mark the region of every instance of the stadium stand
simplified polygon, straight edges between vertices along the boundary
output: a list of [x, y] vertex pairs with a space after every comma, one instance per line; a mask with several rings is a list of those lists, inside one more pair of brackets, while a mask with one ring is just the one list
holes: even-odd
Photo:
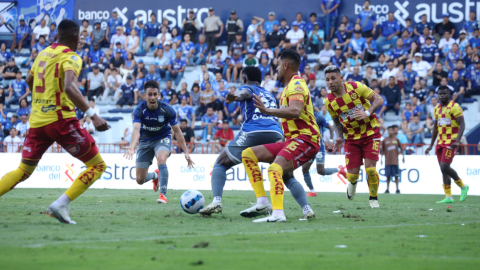
[[[239, 87], [242, 67], [254, 65], [260, 68], [264, 77], [268, 78], [262, 85], [273, 93], [281, 93], [283, 86], [276, 82], [276, 57], [283, 48], [297, 49], [302, 57], [301, 74], [309, 84], [316, 113], [329, 117], [322, 112], [323, 98], [327, 92], [323, 71], [327, 65], [336, 65], [341, 68], [346, 81], [360, 81], [382, 94], [387, 102], [378, 114], [383, 128], [393, 125], [401, 126], [399, 137], [402, 143], [409, 144], [407, 154], [420, 154], [431, 140], [432, 112], [437, 101], [434, 89], [443, 83], [450, 86], [454, 100], [465, 110], [466, 130], [463, 141], [464, 147], [459, 150], [463, 154], [479, 154], [480, 113], [480, 77], [479, 32], [476, 18], [452, 36], [449, 29], [442, 26], [448, 23], [449, 14], [443, 14], [444, 22], [436, 26], [419, 24], [402, 27], [391, 14], [386, 21], [378, 25], [379, 32], [372, 32], [363, 11], [357, 18], [344, 17], [340, 25], [324, 17], [317, 18], [315, 13], [310, 14], [308, 24], [301, 20], [278, 22], [273, 11], [267, 14], [269, 19], [232, 17], [223, 23], [211, 7], [205, 22], [205, 35], [193, 22], [195, 18], [187, 17], [184, 29], [172, 28], [163, 21], [161, 26], [152, 15], [149, 22], [115, 27], [115, 33], [110, 38], [110, 44], [105, 39], [105, 30], [100, 28], [101, 21], [84, 21], [83, 26], [91, 31], [82, 31], [77, 53], [84, 61], [83, 72], [79, 79], [79, 85], [85, 96], [95, 100], [95, 108], [112, 128], [106, 132], [93, 134], [102, 152], [116, 153], [123, 152], [122, 145], [126, 144], [132, 111], [142, 98], [143, 84], [148, 80], [160, 81], [162, 99], [176, 107], [179, 119], [186, 119], [195, 133], [195, 153], [218, 153], [217, 142], [202, 136], [201, 120], [204, 112], [199, 102], [210, 100], [218, 117], [216, 128], [221, 129], [223, 120], [228, 120], [235, 135], [240, 131], [239, 119], [235, 104], [228, 106], [224, 103], [224, 97], [231, 89]], [[26, 42], [19, 52], [14, 45], [8, 50], [6, 44], [1, 44], [0, 57], [1, 86], [0, 91], [0, 126], [3, 130], [0, 141], [11, 134], [10, 129], [15, 127], [21, 141], [23, 132], [21, 116], [29, 114], [30, 93], [24, 81], [37, 54], [55, 39], [55, 26], [47, 26], [53, 31], [39, 37], [37, 42]], [[8, 147], [22, 142], [7, 142], [1, 145], [0, 152], [19, 151], [19, 147]], [[135, 92], [132, 99], [125, 98], [118, 107], [122, 92], [126, 95], [132, 84]], [[228, 33], [228, 40], [217, 40], [215, 34], [223, 30]], [[412, 136], [413, 128], [422, 130], [419, 136]], [[42, 30], [30, 30], [27, 41], [31, 41], [31, 35]], [[53, 146], [51, 152], [63, 151], [59, 146]], [[78, 111], [77, 118], [84, 120], [83, 114]], [[414, 123], [414, 115], [418, 115], [420, 122]], [[181, 105], [183, 97], [187, 100], [186, 105]], [[127, 76], [132, 78], [131, 84], [127, 83]], [[212, 91], [206, 91], [208, 81]], [[93, 72], [99, 68], [99, 75]], [[214, 98], [207, 93], [214, 92]]]

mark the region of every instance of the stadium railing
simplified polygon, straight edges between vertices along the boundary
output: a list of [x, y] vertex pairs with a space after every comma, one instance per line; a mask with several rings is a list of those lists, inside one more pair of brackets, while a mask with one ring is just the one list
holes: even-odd
[[[218, 154], [225, 148], [218, 142], [210, 142], [206, 144], [200, 143], [186, 143], [190, 150], [190, 145], [193, 145], [191, 153], [196, 154]], [[127, 144], [113, 143], [96, 143], [100, 153], [125, 153], [125, 149], [128, 145]], [[480, 155], [479, 146], [476, 144], [461, 144], [458, 149], [456, 155]], [[406, 154], [417, 155], [422, 155], [428, 146], [425, 144], [401, 144], [405, 147]], [[0, 153], [6, 153], [10, 150], [17, 154], [19, 147], [23, 146], [23, 143], [10, 143], [0, 142]], [[68, 152], [55, 142], [45, 153], [66, 153]], [[179, 145], [175, 140], [172, 144], [172, 153], [182, 153], [181, 147]], [[336, 155], [339, 154], [343, 154], [343, 151], [339, 150], [335, 152], [327, 148], [327, 153]], [[435, 146], [430, 153], [430, 155], [435, 155]]]

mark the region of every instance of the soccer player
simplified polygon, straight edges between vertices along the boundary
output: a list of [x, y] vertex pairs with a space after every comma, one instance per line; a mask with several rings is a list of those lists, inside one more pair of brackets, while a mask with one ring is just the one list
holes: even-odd
[[445, 86], [440, 86], [437, 93], [440, 102], [436, 107], [434, 111], [435, 119], [434, 127], [430, 146], [426, 149], [425, 154], [428, 155], [433, 146], [438, 134], [438, 140], [435, 151], [443, 177], [443, 186], [446, 196], [446, 198], [436, 203], [454, 203], [451, 191], [451, 178], [453, 178], [455, 182], [461, 189], [460, 201], [462, 202], [466, 200], [469, 186], [464, 184], [456, 172], [451, 166], [454, 157], [465, 129], [465, 125], [462, 107], [450, 99], [450, 89]]
[[[171, 145], [172, 141], [171, 134], [172, 129], [176, 139], [184, 152], [189, 168], [193, 168], [194, 164], [190, 158], [183, 134], [177, 122], [177, 115], [174, 109], [166, 102], [159, 100], [160, 95], [158, 82], [151, 80], [146, 82], [144, 86], [145, 92], [144, 101], [141, 102], [133, 112], [133, 130], [130, 143], [124, 156], [130, 160], [132, 159], [138, 142], [139, 142], [138, 150], [136, 158], [136, 181], [140, 186], [152, 179], [154, 192], [160, 190], [160, 195], [156, 203], [167, 203], [168, 170], [166, 164], [166, 162], [171, 153]], [[156, 157], [158, 168], [155, 172], [148, 173], [148, 169], [152, 163], [154, 156]]]
[[[287, 85], [281, 93], [280, 108], [270, 108], [265, 105], [260, 96], [253, 94], [255, 105], [261, 113], [281, 118], [282, 127], [285, 137], [285, 141], [248, 148], [242, 152], [242, 162], [257, 197], [257, 204], [268, 204], [273, 210], [271, 216], [255, 220], [252, 222], [285, 222], [286, 218], [283, 210], [284, 184], [283, 175], [291, 172], [313, 158], [320, 149], [321, 134], [315, 120], [313, 108], [309, 90], [304, 80], [298, 74], [301, 61], [300, 55], [295, 50], [285, 50], [278, 56], [278, 68], [279, 81]], [[268, 175], [270, 183], [270, 194], [273, 206], [270, 206], [264, 188], [262, 175], [257, 162], [265, 162], [271, 164], [268, 169]], [[305, 205], [304, 213], [306, 218], [313, 218], [314, 214], [309, 205]]]
[[100, 155], [94, 140], [88, 132], [81, 127], [76, 117], [75, 106], [83, 111], [92, 121], [97, 131], [104, 131], [108, 129], [106, 121], [97, 115], [84, 99], [78, 87], [78, 76], [81, 71], [82, 60], [74, 51], [77, 47], [79, 36], [79, 26], [73, 21], [66, 19], [59, 24], [57, 39], [58, 43], [54, 43], [41, 52], [37, 57], [26, 80], [33, 94], [31, 115], [29, 121], [31, 127], [28, 134], [23, 148], [21, 163], [17, 169], [6, 174], [0, 181], [0, 196], [11, 190], [19, 183], [26, 180], [34, 171], [44, 152], [55, 142], [59, 144], [73, 156], [85, 163], [86, 168], [75, 180], [70, 188], [48, 207], [47, 213], [63, 223], [76, 224], [69, 218], [68, 204], [80, 195], [98, 179], [106, 169], [105, 163]]
[[[338, 68], [332, 65], [324, 69], [327, 86], [331, 91], [325, 99], [325, 104], [334, 122], [334, 125], [337, 136], [333, 150], [340, 149], [345, 144], [345, 148], [347, 172], [347, 179], [349, 183], [347, 187], [347, 199], [353, 200], [356, 190], [360, 169], [365, 158], [365, 167], [370, 196], [369, 201], [371, 208], [379, 208], [378, 198], [377, 197], [379, 182], [379, 178], [376, 168], [376, 164], [379, 159], [379, 146], [381, 138], [380, 130], [380, 126], [375, 113], [383, 104], [383, 98], [368, 87], [359, 82], [352, 82], [344, 83], [343, 79]], [[345, 137], [345, 143], [342, 138]]]
[[[320, 149], [316, 156], [302, 166], [302, 170], [305, 182], [310, 190], [306, 197], [316, 197], [317, 195], [312, 183], [311, 177], [309, 171], [312, 164], [316, 159], [317, 167], [317, 173], [322, 176], [335, 174], [336, 173], [340, 173], [346, 178], [347, 178], [345, 170], [343, 166], [341, 165], [336, 168], [325, 168], [325, 163], [326, 149], [325, 144], [321, 138], [320, 143]], [[320, 130], [323, 139], [323, 128], [329, 129], [330, 133], [330, 142], [333, 143], [333, 126], [327, 123], [324, 117], [319, 114], [316, 118], [316, 122]]]
[[[263, 88], [259, 86], [262, 80], [261, 72], [259, 68], [251, 66], [245, 68], [242, 75], [242, 80], [244, 85], [237, 90], [233, 89], [227, 96], [226, 102], [230, 103], [238, 101], [241, 107], [241, 111], [244, 118], [244, 122], [240, 133], [233, 141], [229, 143], [216, 160], [212, 173], [212, 189], [214, 198], [212, 203], [199, 212], [204, 215], [209, 215], [222, 212], [222, 195], [226, 180], [226, 171], [232, 167], [242, 162], [242, 152], [249, 147], [265, 144], [279, 142], [284, 140], [283, 133], [277, 122], [277, 118], [263, 113], [255, 107], [253, 97], [258, 95], [267, 108], [277, 108], [275, 97]], [[304, 209], [308, 208], [308, 200], [302, 185], [291, 175], [285, 176], [287, 186], [299, 205]], [[261, 202], [257, 201], [257, 205], [240, 213], [243, 217], [254, 217], [267, 214], [272, 210], [265, 194]], [[256, 178], [260, 179], [263, 187], [263, 178]], [[256, 173], [261, 175], [260, 169]], [[314, 215], [312, 211], [309, 215]]]
[[390, 182], [392, 177], [395, 177], [396, 190], [396, 194], [400, 194], [399, 185], [399, 172], [400, 174], [398, 157], [401, 152], [403, 155], [403, 163], [405, 163], [405, 155], [400, 140], [396, 137], [397, 133], [394, 125], [388, 127], [388, 137], [383, 140], [381, 150], [382, 155], [381, 158], [381, 165], [383, 162], [383, 156], [385, 156], [385, 175], [387, 178], [387, 188], [385, 193], [390, 193], [389, 188]]

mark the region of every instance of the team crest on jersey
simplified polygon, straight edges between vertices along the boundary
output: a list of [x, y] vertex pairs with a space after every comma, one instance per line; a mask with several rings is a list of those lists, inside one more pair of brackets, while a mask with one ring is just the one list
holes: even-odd
[[303, 91], [303, 89], [300, 85], [295, 88], [296, 91], [301, 91], [299, 92]]
[[165, 119], [163, 115], [158, 117], [158, 122], [164, 122]]
[[349, 96], [353, 99], [351, 100], [356, 100], [358, 97], [359, 96], [355, 93], [353, 93]]
[[71, 59], [75, 61], [78, 61], [78, 58], [76, 56], [72, 56]]

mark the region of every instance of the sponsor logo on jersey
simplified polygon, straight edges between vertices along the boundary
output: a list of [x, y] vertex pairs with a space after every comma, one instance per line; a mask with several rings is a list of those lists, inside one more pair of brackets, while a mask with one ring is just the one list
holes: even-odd
[[164, 116], [163, 115], [158, 117], [158, 122], [164, 122], [165, 120]]
[[50, 111], [52, 111], [56, 109], [56, 105], [52, 105], [48, 106], [42, 106], [42, 110], [41, 108], [42, 113], [46, 113]]
[[71, 56], [71, 59], [75, 61], [78, 61], [78, 58], [75, 56]]

